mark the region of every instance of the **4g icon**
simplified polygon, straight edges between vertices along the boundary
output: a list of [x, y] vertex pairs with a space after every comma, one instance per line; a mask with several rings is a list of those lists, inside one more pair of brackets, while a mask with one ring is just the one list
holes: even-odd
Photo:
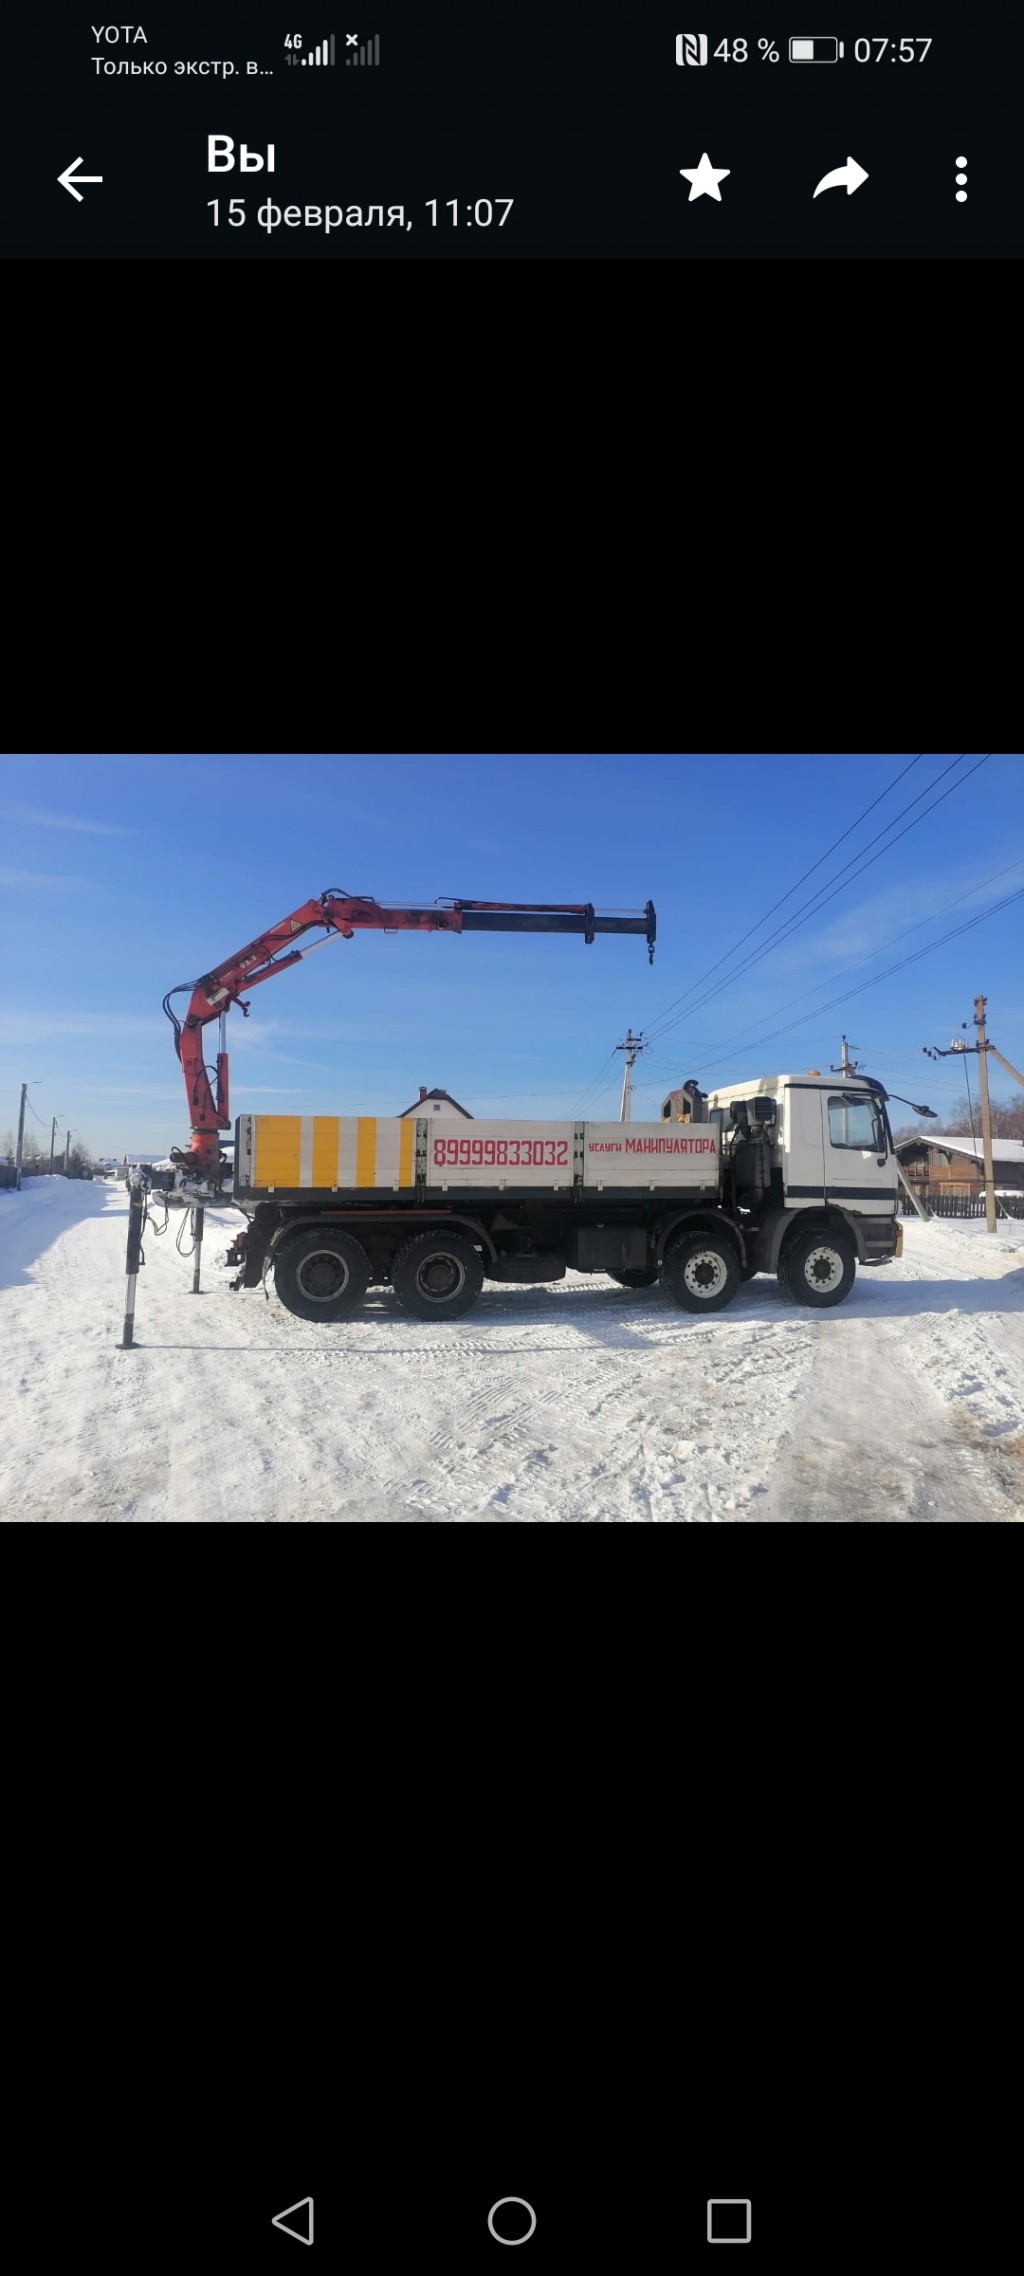
[[676, 65], [706, 66], [708, 61], [708, 35], [681, 34], [676, 36]]

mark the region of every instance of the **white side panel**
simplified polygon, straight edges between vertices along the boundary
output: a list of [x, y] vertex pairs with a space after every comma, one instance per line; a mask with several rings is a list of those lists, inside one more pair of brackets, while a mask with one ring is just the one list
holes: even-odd
[[338, 1127], [337, 1172], [337, 1185], [340, 1190], [349, 1190], [356, 1187], [356, 1161], [358, 1120], [351, 1117], [340, 1117]]
[[427, 1125], [427, 1188], [493, 1187], [499, 1185], [569, 1189], [573, 1180], [573, 1125], [569, 1123], [476, 1120], [455, 1130], [450, 1122], [437, 1130]]
[[[785, 1095], [785, 1132], [783, 1167], [787, 1207], [806, 1207], [815, 1194], [820, 1198], [824, 1188], [824, 1160], [821, 1093], [817, 1088], [803, 1088], [795, 1085], [788, 1088]], [[790, 1190], [802, 1188], [815, 1190], [803, 1194]]]
[[619, 1122], [586, 1124], [584, 1144], [584, 1186], [675, 1188], [679, 1187], [718, 1188], [718, 1133], [713, 1126]]
[[399, 1145], [402, 1122], [398, 1119], [376, 1118], [376, 1171], [375, 1182], [378, 1187], [396, 1186], [399, 1181]]

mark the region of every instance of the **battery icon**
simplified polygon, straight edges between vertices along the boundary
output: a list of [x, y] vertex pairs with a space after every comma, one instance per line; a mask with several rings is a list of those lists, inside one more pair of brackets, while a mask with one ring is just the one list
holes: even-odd
[[843, 43], [832, 37], [791, 37], [789, 43], [789, 60], [795, 63], [834, 63], [843, 58], [844, 50]]

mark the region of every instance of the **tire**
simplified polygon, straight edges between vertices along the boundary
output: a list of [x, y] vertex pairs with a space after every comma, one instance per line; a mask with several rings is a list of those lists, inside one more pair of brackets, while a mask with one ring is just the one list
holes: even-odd
[[612, 1272], [608, 1275], [622, 1287], [632, 1289], [640, 1289], [650, 1287], [658, 1281], [659, 1275], [657, 1268], [632, 1268], [617, 1272]]
[[740, 1267], [737, 1251], [726, 1237], [718, 1234], [695, 1231], [681, 1235], [667, 1251], [661, 1269], [661, 1284], [678, 1305], [693, 1312], [707, 1312], [721, 1310], [731, 1301], [739, 1285]]
[[361, 1245], [351, 1236], [324, 1226], [309, 1226], [293, 1237], [275, 1257], [274, 1275], [276, 1291], [285, 1308], [303, 1320], [333, 1322], [348, 1317], [359, 1307], [370, 1278], [370, 1261]]
[[418, 1235], [407, 1241], [394, 1256], [390, 1273], [394, 1292], [404, 1309], [423, 1319], [454, 1318], [466, 1314], [480, 1295], [484, 1278], [483, 1263], [470, 1238], [466, 1234], [437, 1232]]
[[823, 1227], [809, 1229], [792, 1237], [783, 1251], [778, 1264], [778, 1279], [784, 1294], [790, 1301], [820, 1308], [833, 1306], [844, 1300], [855, 1282], [856, 1258], [850, 1237]]

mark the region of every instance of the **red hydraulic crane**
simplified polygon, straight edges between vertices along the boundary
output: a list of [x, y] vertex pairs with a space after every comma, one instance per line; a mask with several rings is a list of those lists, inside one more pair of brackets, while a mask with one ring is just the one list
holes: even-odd
[[[230, 1127], [227, 1054], [224, 1045], [223, 1017], [233, 1003], [247, 1016], [249, 1008], [241, 994], [286, 969], [311, 951], [294, 944], [311, 929], [352, 939], [356, 930], [449, 932], [494, 931], [581, 933], [588, 945], [598, 933], [644, 934], [653, 961], [656, 911], [649, 900], [642, 912], [597, 912], [592, 905], [495, 903], [454, 899], [428, 907], [385, 908], [371, 897], [352, 897], [333, 888], [308, 901], [195, 982], [168, 991], [163, 1006], [175, 1029], [175, 1047], [184, 1072], [192, 1136], [188, 1151], [172, 1150], [172, 1159], [191, 1173], [189, 1188], [216, 1189], [220, 1182], [219, 1132]], [[214, 1084], [204, 1058], [203, 1029], [217, 1017], [222, 1021]], [[189, 1009], [180, 1020], [170, 1006], [171, 995], [190, 993]]]

